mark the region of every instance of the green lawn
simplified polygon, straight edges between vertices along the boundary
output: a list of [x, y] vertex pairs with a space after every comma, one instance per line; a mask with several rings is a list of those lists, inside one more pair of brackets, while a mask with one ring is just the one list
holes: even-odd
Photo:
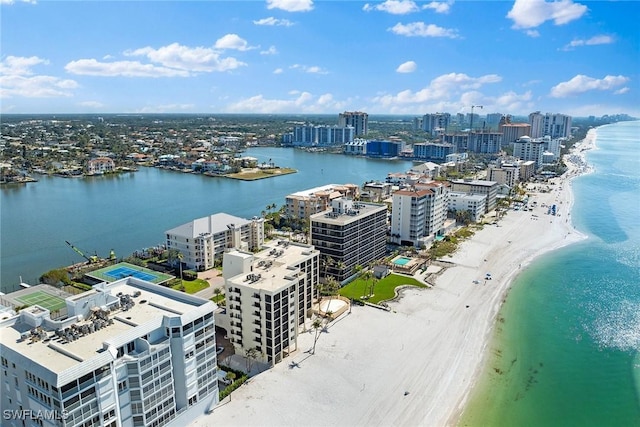
[[[209, 287], [209, 283], [202, 279], [195, 279], [197, 280], [190, 281], [186, 280], [182, 280], [182, 285], [178, 283], [178, 284], [172, 286], [172, 289], [178, 290], [182, 290], [189, 294], [193, 294]], [[184, 289], [181, 287], [184, 286]]]
[[[395, 289], [400, 286], [407, 285], [423, 288], [428, 287], [412, 278], [395, 274], [391, 274], [385, 278], [376, 282], [374, 290], [374, 295], [368, 299], [363, 300], [373, 303], [377, 303], [391, 299], [395, 296]], [[359, 278], [340, 289], [340, 295], [351, 299], [362, 300], [363, 295], [367, 294], [371, 285], [371, 281], [365, 282]]]
[[214, 296], [210, 298], [210, 300], [217, 304], [220, 304], [220, 302], [225, 300], [225, 295], [223, 294], [219, 294], [221, 295], [214, 295]]

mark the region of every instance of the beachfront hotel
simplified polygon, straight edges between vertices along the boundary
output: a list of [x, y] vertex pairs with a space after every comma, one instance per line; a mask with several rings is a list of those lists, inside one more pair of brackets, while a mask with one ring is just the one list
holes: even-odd
[[292, 352], [298, 349], [298, 337], [301, 328], [305, 328], [305, 319], [310, 315], [319, 277], [319, 252], [313, 246], [281, 240], [271, 242], [261, 251], [257, 253], [235, 250], [224, 253], [223, 272], [226, 301], [226, 310], [216, 314], [216, 324], [226, 330], [237, 355], [249, 356], [258, 361], [272, 366], [288, 356]]
[[218, 404], [218, 392], [214, 312], [216, 305], [209, 301], [128, 276], [110, 283], [100, 283], [91, 290], [65, 299], [67, 316], [53, 320], [49, 310], [39, 305], [32, 305], [0, 321], [0, 340], [2, 380], [1, 406], [4, 426], [98, 426], [111, 427], [128, 426], [184, 426]]
[[343, 282], [354, 274], [354, 270], [357, 265], [365, 266], [374, 261], [384, 258], [386, 247], [387, 221], [387, 209], [386, 205], [359, 202], [344, 198], [332, 200], [331, 209], [311, 216], [311, 235], [312, 243], [320, 252], [325, 262], [322, 273], [326, 276], [333, 276], [338, 282]]
[[323, 186], [312, 188], [287, 195], [285, 201], [285, 215], [289, 218], [294, 218], [307, 219], [313, 214], [324, 211], [330, 208], [332, 200], [342, 197], [354, 199], [359, 197], [359, 187], [355, 184], [347, 184], [341, 185], [333, 184], [329, 184]]
[[196, 219], [169, 230], [165, 232], [167, 249], [177, 250], [182, 255], [182, 262], [190, 269], [201, 271], [213, 268], [217, 263], [222, 261], [222, 256], [225, 250], [232, 248], [247, 250], [258, 250], [264, 242], [264, 218], [254, 218], [250, 220], [237, 217], [224, 213], [218, 213], [209, 216]]

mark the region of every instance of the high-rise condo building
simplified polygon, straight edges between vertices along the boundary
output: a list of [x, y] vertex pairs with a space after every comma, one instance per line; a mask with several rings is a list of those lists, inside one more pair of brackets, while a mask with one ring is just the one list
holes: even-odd
[[257, 253], [234, 250], [225, 253], [223, 264], [223, 276], [225, 280], [226, 314], [216, 314], [216, 321], [220, 320], [220, 326], [226, 329], [237, 354], [249, 356], [260, 362], [273, 365], [281, 361], [298, 348], [298, 336], [312, 310], [312, 304], [319, 276], [319, 252], [313, 246], [285, 241], [273, 241], [263, 250]]
[[[14, 418], [5, 416], [1, 425], [14, 427], [33, 426], [98, 426], [109, 427], [184, 426], [211, 409], [218, 403], [218, 384], [214, 317], [215, 303], [132, 277], [111, 282], [95, 285], [92, 290], [66, 298], [67, 316], [54, 321], [49, 310], [39, 305], [23, 308], [19, 313], [0, 322], [0, 350], [3, 387], [0, 399], [3, 414], [14, 414]], [[40, 414], [36, 419], [30, 418], [30, 414]]]
[[449, 126], [451, 121], [451, 115], [448, 113], [437, 113], [433, 114], [425, 114], [422, 118], [422, 130], [434, 136], [444, 133]]
[[543, 138], [535, 140], [526, 136], [524, 136], [514, 143], [514, 147], [513, 156], [525, 161], [534, 161], [536, 169], [542, 167], [543, 159], [543, 154], [545, 150]]
[[338, 126], [343, 127], [352, 126], [355, 130], [355, 136], [358, 137], [366, 136], [368, 131], [368, 114], [364, 112], [349, 112], [345, 111], [345, 112], [339, 114]]
[[168, 250], [178, 250], [182, 257], [182, 261], [187, 268], [199, 271], [207, 270], [214, 267], [217, 263], [221, 262], [224, 251], [230, 248], [235, 248], [249, 250], [255, 250], [261, 247], [264, 241], [264, 218], [255, 218], [249, 220], [237, 217], [224, 213], [219, 213], [196, 219], [165, 232]]
[[324, 261], [323, 274], [334, 277], [337, 281], [342, 282], [354, 274], [354, 268], [358, 265], [365, 266], [369, 263], [384, 257], [386, 249], [387, 219], [387, 209], [385, 205], [358, 202], [343, 198], [332, 200], [331, 209], [311, 216], [311, 232], [312, 244], [319, 250]]
[[413, 188], [394, 192], [391, 219], [391, 241], [403, 245], [411, 245], [419, 247], [433, 241], [436, 235], [444, 233], [444, 225], [447, 214], [447, 202], [448, 188], [441, 183], [432, 182], [424, 184], [416, 184]]
[[471, 194], [480, 194], [486, 196], [486, 203], [485, 208], [487, 213], [494, 209], [497, 203], [497, 197], [498, 183], [494, 181], [463, 179], [458, 180], [450, 180], [451, 186], [450, 190], [453, 192], [457, 192]]
[[531, 125], [527, 123], [506, 123], [499, 126], [499, 132], [503, 132], [502, 143], [502, 147], [512, 144], [516, 141], [523, 136], [528, 136], [531, 132]]
[[355, 184], [347, 184], [341, 185], [333, 184], [329, 184], [324, 186], [314, 188], [293, 193], [286, 196], [285, 207], [285, 213], [288, 218], [296, 218], [307, 219], [312, 215], [326, 210], [331, 207], [331, 201], [337, 198], [344, 197], [352, 199], [358, 198], [359, 194], [359, 186]]
[[543, 115], [539, 111], [529, 114], [529, 122], [531, 126], [531, 137], [535, 139], [540, 137], [549, 136], [553, 139], [558, 138], [565, 138], [571, 136], [572, 117], [567, 115], [547, 113]]

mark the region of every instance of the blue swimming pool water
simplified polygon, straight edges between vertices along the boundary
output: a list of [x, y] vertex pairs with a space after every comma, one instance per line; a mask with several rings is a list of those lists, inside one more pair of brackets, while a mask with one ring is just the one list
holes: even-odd
[[403, 257], [393, 261], [394, 264], [401, 266], [403, 266], [410, 262], [412, 260], [409, 258]]

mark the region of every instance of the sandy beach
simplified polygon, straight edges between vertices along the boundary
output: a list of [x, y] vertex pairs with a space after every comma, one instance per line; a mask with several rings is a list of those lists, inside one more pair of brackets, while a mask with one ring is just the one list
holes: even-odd
[[[440, 426], [455, 425], [482, 365], [498, 311], [515, 276], [540, 254], [586, 238], [571, 227], [570, 209], [572, 204], [571, 179], [588, 171], [583, 152], [594, 147], [595, 133], [593, 129], [565, 160], [570, 170], [562, 177], [552, 180], [553, 184], [529, 184], [530, 202], [538, 202], [534, 210], [511, 210], [495, 225], [487, 225], [470, 239], [461, 244], [457, 252], [444, 260], [454, 263], [438, 277], [435, 288], [421, 290], [406, 290], [400, 300], [389, 304], [392, 310], [388, 312], [369, 307], [356, 306], [333, 322], [319, 338], [314, 355], [305, 351], [313, 346], [313, 333], [303, 333], [299, 339], [300, 350], [273, 368], [252, 378], [227, 398], [210, 414], [195, 421], [192, 426], [229, 426], [272, 425], [282, 426], [323, 425]], [[550, 216], [543, 205], [557, 205], [559, 216]]]

